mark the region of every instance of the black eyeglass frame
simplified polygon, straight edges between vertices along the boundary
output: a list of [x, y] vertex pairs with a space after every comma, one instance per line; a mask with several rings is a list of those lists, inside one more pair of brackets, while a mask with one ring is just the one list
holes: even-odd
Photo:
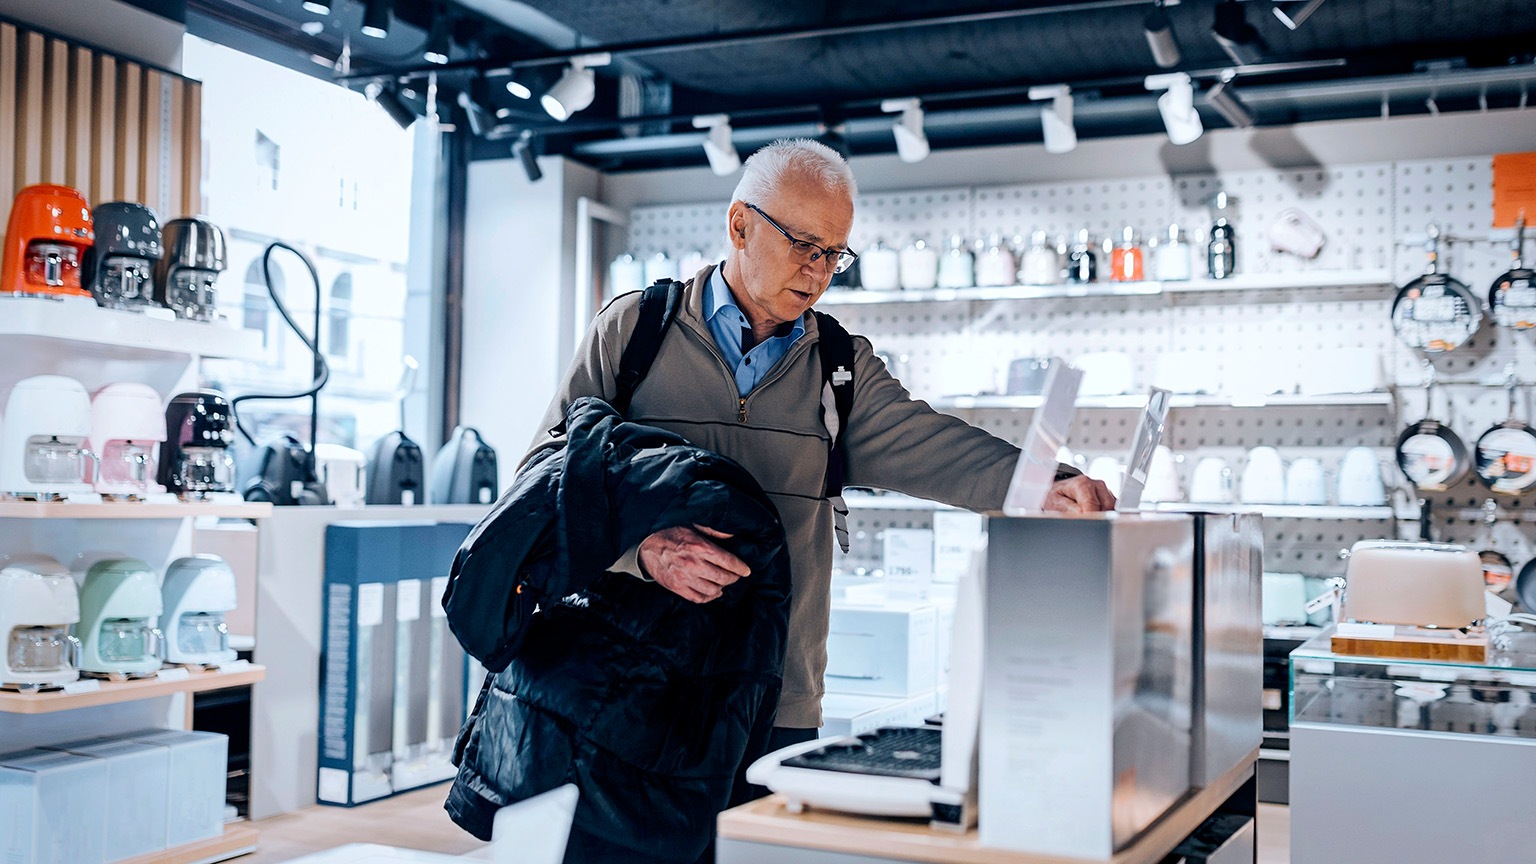
[[796, 250], [798, 245], [814, 249], [806, 263], [814, 264], [823, 257], [831, 256], [835, 263], [831, 273], [835, 274], [845, 272], [858, 260], [858, 254], [849, 249], [838, 250], [828, 249], [812, 242], [796, 237], [789, 232], [775, 220], [755, 204], [743, 202], [745, 206], [758, 214], [789, 241], [792, 253], [797, 255], [804, 254]]

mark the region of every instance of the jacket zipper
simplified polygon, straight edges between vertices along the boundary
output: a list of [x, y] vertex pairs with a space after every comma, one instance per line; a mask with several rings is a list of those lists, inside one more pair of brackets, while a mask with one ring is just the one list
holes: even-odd
[[747, 419], [746, 406], [746, 397], [739, 397], [738, 422], [744, 423]]
[[[776, 380], [784, 374], [794, 360], [798, 360], [798, 352], [808, 351], [806, 340], [802, 338], [791, 346], [783, 359], [777, 364], [773, 374], [759, 382], [752, 393]], [[683, 327], [703, 344], [717, 360], [720, 368], [725, 374], [734, 393], [736, 387], [734, 375], [715, 344], [712, 335], [699, 332], [691, 326]], [[738, 410], [737, 419], [739, 423], [745, 423], [747, 419], [747, 405], [748, 397], [738, 396]]]

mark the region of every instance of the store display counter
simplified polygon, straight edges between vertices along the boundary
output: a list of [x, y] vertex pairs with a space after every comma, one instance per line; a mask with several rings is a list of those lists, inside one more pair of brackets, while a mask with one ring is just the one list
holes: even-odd
[[[1083, 864], [1084, 859], [1015, 852], [981, 845], [975, 828], [962, 835], [945, 833], [930, 828], [926, 822], [865, 817], [811, 809], [796, 815], [787, 811], [782, 797], [776, 795], [724, 812], [718, 820], [717, 864], [776, 864], [799, 861], [820, 864], [864, 864], [917, 861], [945, 864]], [[1256, 811], [1254, 776], [1256, 750], [1229, 771], [1176, 806], [1108, 861], [1118, 864], [1155, 864], [1164, 860], [1186, 838], [1197, 831], [1208, 818], [1221, 812], [1252, 816]]]
[[1290, 730], [1291, 861], [1295, 864], [1395, 864], [1406, 861], [1531, 861], [1528, 831], [1530, 801], [1536, 797], [1536, 633], [1495, 634], [1486, 663], [1347, 656], [1331, 651], [1332, 627], [1291, 653]]

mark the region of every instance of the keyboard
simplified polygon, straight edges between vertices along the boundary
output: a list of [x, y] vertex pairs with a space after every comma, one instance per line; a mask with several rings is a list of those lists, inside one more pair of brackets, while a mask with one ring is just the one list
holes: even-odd
[[929, 727], [884, 727], [862, 734], [853, 739], [842, 739], [784, 760], [781, 765], [790, 767], [889, 777], [911, 778], [937, 784], [940, 779], [942, 747], [942, 729]]

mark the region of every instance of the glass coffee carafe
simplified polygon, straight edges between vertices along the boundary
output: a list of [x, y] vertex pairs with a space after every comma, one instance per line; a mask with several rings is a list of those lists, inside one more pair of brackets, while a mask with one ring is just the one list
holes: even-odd
[[137, 311], [152, 303], [152, 288], [150, 263], [147, 259], [124, 256], [107, 258], [100, 266], [101, 271], [96, 277], [94, 288], [98, 304], [104, 307], [124, 309]]
[[109, 663], [137, 663], [151, 657], [161, 657], [162, 645], [162, 632], [149, 625], [149, 618], [110, 618], [102, 621], [98, 651], [102, 661]]
[[62, 440], [56, 436], [32, 436], [27, 442], [24, 460], [24, 474], [28, 482], [41, 485], [54, 484], [66, 485], [92, 481], [92, 473], [88, 473], [86, 462], [96, 462], [96, 455], [81, 443]]
[[42, 242], [34, 242], [28, 245], [25, 261], [27, 283], [62, 288], [68, 282], [79, 286], [79, 251], [75, 246]]
[[46, 674], [64, 671], [79, 664], [80, 642], [69, 634], [66, 626], [33, 625], [16, 627], [11, 630], [6, 650], [6, 666], [12, 673], [27, 674]]
[[155, 453], [152, 444], [135, 442], [131, 440], [111, 440], [103, 449], [99, 471], [101, 483], [136, 487], [141, 491], [146, 490], [156, 470]]
[[182, 655], [206, 655], [225, 651], [228, 647], [228, 629], [223, 612], [189, 612], [182, 614], [179, 618], [176, 636], [177, 648]]
[[235, 462], [228, 449], [223, 447], [202, 447], [187, 446], [180, 448], [173, 469], [180, 481], [180, 487], [190, 494], [199, 496], [211, 492], [228, 492], [234, 489]]
[[191, 268], [184, 268], [173, 271], [167, 290], [167, 303], [174, 311], [178, 318], [201, 321], [212, 321], [215, 314], [215, 287], [219, 271]]

